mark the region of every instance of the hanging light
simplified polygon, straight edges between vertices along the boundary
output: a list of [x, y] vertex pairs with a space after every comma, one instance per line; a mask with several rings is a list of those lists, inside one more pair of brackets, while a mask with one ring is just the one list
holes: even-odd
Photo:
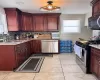
[[41, 7], [40, 10], [43, 11], [53, 11], [60, 10], [60, 7], [56, 6], [53, 6], [53, 1], [48, 1], [47, 3], [49, 4], [46, 6]]

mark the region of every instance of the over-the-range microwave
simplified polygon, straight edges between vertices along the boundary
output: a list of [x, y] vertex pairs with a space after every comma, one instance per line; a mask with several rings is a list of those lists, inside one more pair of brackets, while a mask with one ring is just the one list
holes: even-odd
[[100, 30], [100, 15], [97, 16], [88, 18], [90, 19], [88, 19], [88, 24], [90, 28], [90, 29], [95, 30]]

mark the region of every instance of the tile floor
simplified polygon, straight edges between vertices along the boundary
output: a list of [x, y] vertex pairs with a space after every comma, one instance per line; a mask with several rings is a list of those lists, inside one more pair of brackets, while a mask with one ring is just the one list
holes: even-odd
[[52, 57], [46, 57], [41, 68], [40, 72], [38, 73], [22, 73], [6, 72], [0, 72], [0, 80], [96, 80], [95, 76], [94, 76], [91, 74], [87, 74], [83, 73], [83, 72], [77, 64], [76, 65], [75, 59], [75, 55], [73, 54], [57, 54]]

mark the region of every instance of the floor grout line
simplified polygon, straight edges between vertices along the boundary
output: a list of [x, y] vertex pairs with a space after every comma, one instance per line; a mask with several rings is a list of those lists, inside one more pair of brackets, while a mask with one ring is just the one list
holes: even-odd
[[35, 72], [35, 75], [33, 79], [34, 80], [35, 80], [36, 74]]
[[8, 74], [1, 80], [5, 80], [5, 79], [9, 74], [10, 76], [10, 73], [6, 73]]
[[64, 76], [64, 80], [66, 80], [65, 77], [64, 73], [61, 62], [60, 57], [59, 59], [62, 70], [63, 76]]

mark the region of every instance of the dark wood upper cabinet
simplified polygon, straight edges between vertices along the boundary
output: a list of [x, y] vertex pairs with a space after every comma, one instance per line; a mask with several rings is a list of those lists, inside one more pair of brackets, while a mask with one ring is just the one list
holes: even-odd
[[32, 19], [32, 15], [28, 13], [22, 13], [22, 31], [34, 31], [34, 27], [33, 24], [34, 26]]
[[59, 24], [60, 14], [59, 13], [57, 14], [48, 14], [47, 19], [47, 26], [48, 28], [47, 27], [48, 31], [59, 31]]
[[44, 16], [36, 15], [38, 16], [33, 16], [35, 21], [35, 26], [34, 31], [44, 31], [44, 19], [45, 21]]
[[40, 31], [38, 32], [47, 31], [59, 31], [59, 20], [60, 14], [38, 14], [34, 16], [33, 15], [33, 19], [35, 23], [34, 31], [38, 31], [36, 32]]
[[19, 31], [21, 27], [21, 18], [20, 20], [21, 15], [21, 11], [15, 8], [5, 8], [5, 10], [7, 21], [8, 31]]
[[47, 18], [45, 14], [36, 14], [34, 15], [33, 13], [33, 23], [35, 24], [34, 27], [34, 31], [39, 32], [47, 31]]
[[22, 12], [19, 10], [15, 8], [5, 8], [5, 10], [7, 17], [8, 31], [30, 31], [39, 32], [43, 32], [52, 31], [50, 32], [55, 31], [59, 31], [59, 21], [60, 13], [44, 14], [46, 13], [42, 14], [34, 14]]
[[58, 29], [58, 18], [54, 16], [49, 16], [47, 17], [48, 25], [48, 31], [57, 31]]
[[100, 14], [100, 0], [94, 0], [90, 3], [92, 3], [92, 16], [95, 16]]

